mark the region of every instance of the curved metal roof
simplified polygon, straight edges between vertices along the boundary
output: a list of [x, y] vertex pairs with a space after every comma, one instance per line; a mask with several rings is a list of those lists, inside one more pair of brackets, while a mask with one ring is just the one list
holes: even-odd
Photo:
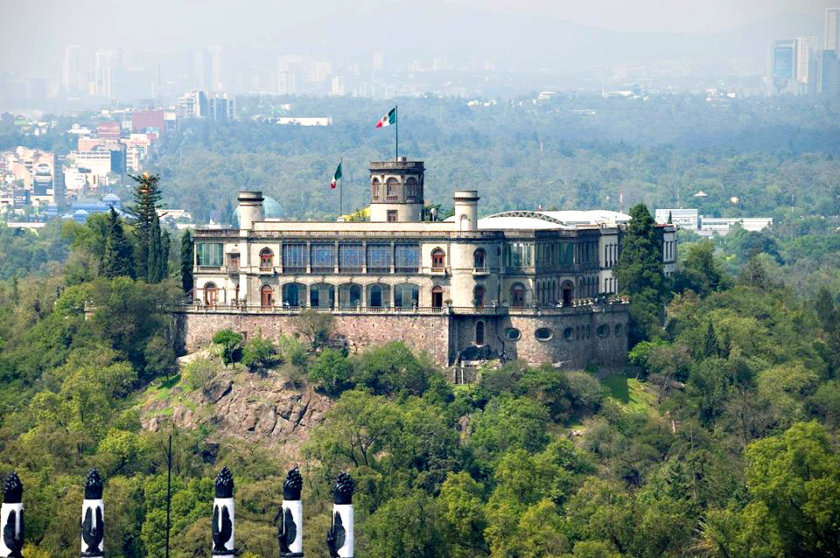
[[625, 224], [630, 221], [630, 216], [626, 214], [607, 210], [594, 210], [584, 211], [576, 210], [554, 211], [512, 210], [491, 215], [479, 220], [479, 229], [533, 229], [574, 228], [580, 225], [608, 225]]

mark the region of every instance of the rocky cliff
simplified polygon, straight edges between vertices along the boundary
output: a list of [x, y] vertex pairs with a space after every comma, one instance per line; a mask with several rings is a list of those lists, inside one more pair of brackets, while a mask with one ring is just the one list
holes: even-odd
[[[290, 380], [289, 369], [269, 369], [257, 374], [242, 368], [224, 368], [220, 362], [200, 388], [196, 389], [188, 379], [179, 378], [149, 388], [141, 406], [141, 424], [145, 429], [157, 431], [170, 421], [178, 428], [193, 429], [205, 424], [213, 427], [212, 438], [219, 440], [232, 437], [271, 447], [291, 459], [300, 458], [300, 446], [308, 439], [311, 429], [322, 421], [324, 414], [331, 406], [331, 399], [317, 393], [307, 383]], [[180, 368], [198, 355], [190, 355], [179, 360]]]

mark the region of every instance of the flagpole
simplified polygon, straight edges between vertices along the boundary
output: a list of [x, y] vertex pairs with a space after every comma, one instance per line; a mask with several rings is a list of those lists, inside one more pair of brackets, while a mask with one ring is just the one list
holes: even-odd
[[396, 125], [395, 134], [395, 160], [399, 160], [398, 150], [399, 140], [399, 136], [398, 132], [399, 126], [398, 105], [395, 105], [395, 127]]
[[343, 213], [342, 214], [343, 182], [343, 156], [340, 161], [340, 165], [339, 166], [342, 170], [339, 187], [339, 220]]

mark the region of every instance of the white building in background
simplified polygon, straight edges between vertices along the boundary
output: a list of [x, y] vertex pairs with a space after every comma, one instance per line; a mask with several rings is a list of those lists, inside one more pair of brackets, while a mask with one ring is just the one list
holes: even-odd
[[813, 94], [817, 93], [818, 77], [817, 37], [799, 37], [797, 40], [797, 55], [796, 78], [799, 94]]
[[670, 215], [672, 224], [686, 230], [690, 230], [702, 236], [725, 235], [738, 224], [746, 231], [759, 232], [772, 226], [773, 219], [768, 217], [751, 217], [719, 218], [699, 215], [699, 211], [695, 209], [671, 208], [655, 209], [654, 219], [659, 224], [667, 224]]
[[695, 209], [667, 208], [665, 209], [656, 209], [654, 217], [655, 221], [660, 224], [667, 224], [670, 216], [671, 223], [685, 229], [697, 230], [699, 227], [699, 211]]
[[226, 94], [216, 94], [212, 96], [204, 91], [196, 90], [184, 94], [179, 100], [178, 104], [181, 115], [183, 119], [204, 118], [219, 121], [235, 120], [235, 100]]
[[311, 126], [327, 126], [332, 125], [333, 121], [331, 117], [277, 117], [276, 121], [278, 125], [286, 125]]

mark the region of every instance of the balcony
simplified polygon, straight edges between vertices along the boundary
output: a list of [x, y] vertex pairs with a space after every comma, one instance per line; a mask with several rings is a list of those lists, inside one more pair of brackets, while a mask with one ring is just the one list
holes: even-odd
[[490, 274], [490, 271], [488, 267], [484, 266], [485, 267], [475, 267], [472, 272], [474, 276], [486, 276]]

